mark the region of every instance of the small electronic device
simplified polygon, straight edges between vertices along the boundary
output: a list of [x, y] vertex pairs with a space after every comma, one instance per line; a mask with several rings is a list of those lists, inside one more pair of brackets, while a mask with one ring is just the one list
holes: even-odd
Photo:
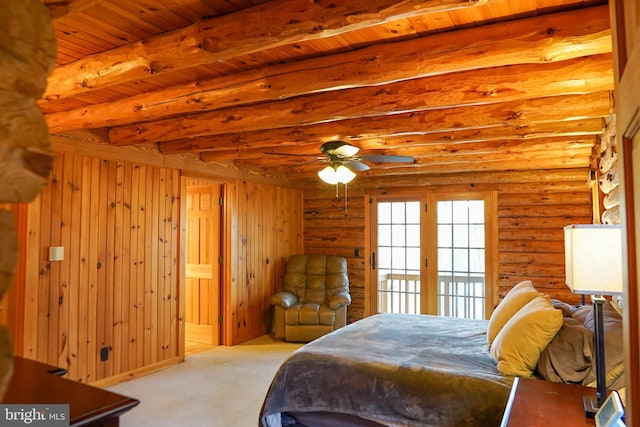
[[612, 391], [597, 412], [595, 418], [596, 427], [624, 427], [624, 409], [621, 400], [617, 391]]

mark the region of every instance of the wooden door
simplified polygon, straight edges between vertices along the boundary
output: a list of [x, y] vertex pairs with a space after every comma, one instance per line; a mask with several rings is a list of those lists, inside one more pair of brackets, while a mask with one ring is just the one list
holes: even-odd
[[212, 183], [201, 180], [189, 180], [187, 184], [186, 217], [185, 290], [185, 339], [216, 345], [220, 344], [219, 318], [220, 314], [220, 217], [221, 211], [220, 207], [221, 189], [219, 184]]
[[640, 3], [636, 0], [611, 0], [610, 4], [615, 53], [614, 57], [618, 146], [621, 147], [621, 157], [624, 167], [623, 189], [625, 197], [623, 203], [623, 223], [626, 227], [625, 244], [627, 248], [628, 262], [625, 268], [626, 272], [624, 307], [625, 359], [627, 395], [626, 394], [627, 414], [626, 424], [630, 426], [640, 425], [640, 326], [640, 293], [638, 289], [640, 266], [640, 232], [638, 228], [640, 224], [640, 150]]

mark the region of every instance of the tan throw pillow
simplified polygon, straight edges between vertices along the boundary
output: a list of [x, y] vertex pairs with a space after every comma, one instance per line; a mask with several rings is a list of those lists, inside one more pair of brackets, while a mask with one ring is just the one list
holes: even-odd
[[491, 355], [497, 363], [497, 368], [503, 375], [511, 376], [532, 377], [541, 354], [554, 337], [561, 327], [563, 322], [563, 316], [561, 310], [555, 309], [547, 297], [537, 297], [527, 304], [510, 319], [498, 334], [493, 343], [490, 350]]
[[535, 298], [543, 295], [534, 288], [530, 280], [526, 280], [517, 284], [512, 288], [498, 305], [493, 312], [488, 323], [487, 331], [488, 347], [490, 348], [496, 336], [513, 315], [514, 315], [523, 307], [528, 303]]

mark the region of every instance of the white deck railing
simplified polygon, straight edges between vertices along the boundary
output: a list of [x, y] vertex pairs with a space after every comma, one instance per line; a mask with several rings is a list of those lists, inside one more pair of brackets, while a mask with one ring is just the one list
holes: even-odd
[[[456, 275], [439, 275], [437, 295], [438, 301], [438, 315], [448, 317], [459, 317], [481, 319], [485, 319], [485, 297], [484, 276]], [[420, 313], [420, 276], [415, 274], [387, 274], [379, 277], [378, 290], [378, 311], [383, 312], [416, 314]]]

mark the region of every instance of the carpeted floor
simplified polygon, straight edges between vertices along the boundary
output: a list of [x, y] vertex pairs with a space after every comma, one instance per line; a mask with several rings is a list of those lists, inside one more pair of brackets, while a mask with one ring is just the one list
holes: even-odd
[[272, 378], [281, 363], [301, 345], [276, 341], [270, 336], [264, 336], [237, 346], [229, 347], [219, 347], [187, 357], [185, 362], [146, 376], [110, 387], [109, 390], [139, 399], [141, 403], [120, 418], [120, 427], [144, 427], [149, 426], [194, 427], [198, 426], [217, 427], [257, 427], [259, 412]]

